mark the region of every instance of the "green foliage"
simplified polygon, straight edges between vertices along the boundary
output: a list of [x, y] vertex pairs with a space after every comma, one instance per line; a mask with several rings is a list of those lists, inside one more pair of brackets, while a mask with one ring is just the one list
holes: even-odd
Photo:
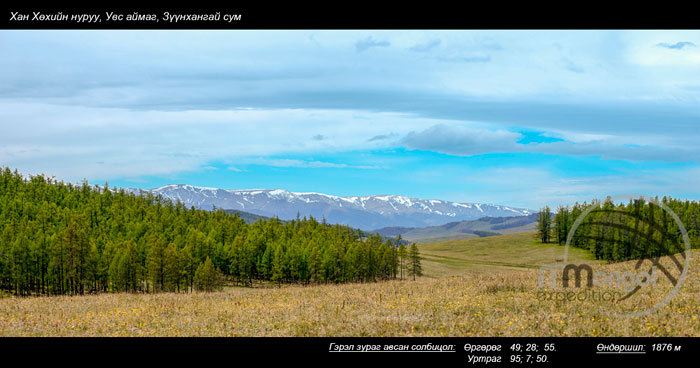
[[255, 282], [296, 283], [327, 283], [366, 282], [396, 278], [406, 270], [406, 257], [400, 259], [398, 244], [376, 235], [367, 237], [362, 231], [345, 226], [328, 224], [306, 217], [284, 222], [274, 218], [265, 219], [249, 224], [237, 216], [221, 210], [213, 211], [196, 210], [149, 193], [138, 195], [113, 188], [65, 183], [43, 176], [24, 177], [5, 167], [0, 173], [0, 290], [19, 295], [51, 295], [108, 292], [188, 292], [194, 289], [217, 289], [208, 280], [214, 270], [222, 279], [248, 286]]
[[196, 270], [194, 279], [196, 289], [201, 291], [205, 291], [209, 292], [218, 290], [222, 287], [219, 273], [214, 267], [211, 260], [208, 256], [204, 263], [200, 264]]
[[543, 207], [538, 214], [537, 221], [537, 235], [542, 243], [547, 243], [551, 240], [552, 226], [552, 214], [550, 208], [547, 206]]
[[416, 276], [422, 276], [422, 269], [419, 252], [417, 245], [414, 243], [412, 243], [409, 249], [409, 262], [408, 275], [413, 277], [414, 281], [416, 278]]
[[572, 220], [569, 212], [569, 208], [564, 206], [559, 206], [556, 214], [554, 218], [554, 233], [555, 239], [559, 245], [565, 244], [574, 219]]
[[407, 267], [408, 256], [408, 252], [405, 245], [404, 244], [400, 244], [398, 251], [399, 266], [400, 274], [400, 279], [403, 280], [405, 271], [406, 271]]
[[[576, 220], [585, 210], [594, 206], [572, 235], [571, 246], [588, 250], [598, 259], [614, 262], [655, 257], [673, 254], [684, 251], [684, 241], [678, 225], [668, 212], [655, 203], [637, 199], [624, 204], [616, 204], [609, 200], [592, 202], [592, 204], [575, 204], [572, 208], [560, 207], [554, 218], [555, 235], [559, 244], [565, 244]], [[700, 203], [673, 199], [665, 197], [660, 201], [677, 215], [686, 229], [692, 249], [697, 248], [700, 241], [697, 225], [697, 214], [700, 210]]]

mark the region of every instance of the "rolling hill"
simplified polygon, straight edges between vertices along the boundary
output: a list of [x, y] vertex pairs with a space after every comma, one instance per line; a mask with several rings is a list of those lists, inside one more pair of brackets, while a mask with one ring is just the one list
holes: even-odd
[[530, 231], [536, 230], [536, 218], [537, 214], [534, 213], [526, 216], [504, 217], [484, 217], [474, 220], [447, 223], [442, 225], [418, 228], [400, 227], [386, 227], [372, 231], [378, 233], [383, 236], [395, 237], [399, 235], [406, 240], [418, 243], [427, 243], [439, 241], [474, 238]]
[[[496, 236], [429, 243], [419, 245], [425, 275], [431, 277], [437, 277], [476, 273], [489, 273], [505, 271], [534, 270], [545, 264], [552, 264], [563, 261], [564, 247], [554, 244], [543, 244], [536, 240], [535, 232], [530, 231]], [[569, 249], [568, 258], [569, 262], [595, 264], [599, 263], [589, 251], [573, 247]]]

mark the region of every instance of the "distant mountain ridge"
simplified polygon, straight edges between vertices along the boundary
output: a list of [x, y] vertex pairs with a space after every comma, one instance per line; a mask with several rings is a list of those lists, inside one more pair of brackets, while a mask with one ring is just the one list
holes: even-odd
[[414, 227], [434, 226], [456, 221], [471, 220], [487, 216], [496, 217], [524, 216], [535, 212], [533, 210], [498, 205], [474, 203], [461, 203], [438, 200], [427, 200], [395, 195], [382, 195], [341, 197], [319, 193], [297, 193], [279, 189], [259, 189], [229, 190], [178, 184], [168, 185], [150, 190], [128, 189], [134, 192], [150, 192], [175, 201], [179, 200], [188, 206], [209, 210], [215, 207], [228, 210], [237, 210], [267, 217], [278, 217], [284, 220], [294, 219], [297, 215], [312, 216], [320, 220], [324, 218], [330, 223], [337, 223], [347, 225], [365, 230], [376, 229], [389, 226]]
[[378, 229], [371, 231], [387, 237], [394, 237], [401, 235], [403, 239], [420, 243], [448, 240], [490, 236], [535, 230], [537, 214], [533, 213], [525, 216], [505, 217], [485, 217], [474, 220], [447, 223], [442, 225], [418, 228], [392, 227], [387, 227]]
[[267, 217], [254, 214], [247, 212], [236, 210], [228, 209], [230, 210], [223, 210], [226, 212], [233, 215], [236, 215], [242, 219], [248, 224], [252, 224], [260, 220], [264, 220], [268, 218]]

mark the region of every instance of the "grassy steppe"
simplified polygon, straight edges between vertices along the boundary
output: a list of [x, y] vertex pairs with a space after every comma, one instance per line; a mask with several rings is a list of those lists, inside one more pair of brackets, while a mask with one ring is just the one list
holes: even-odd
[[[564, 256], [564, 247], [553, 244], [544, 244], [538, 243], [534, 233], [529, 232], [479, 238], [454, 240], [419, 245], [420, 252], [423, 259], [423, 268], [427, 277], [439, 277], [471, 273], [519, 271], [527, 269], [537, 269], [541, 265], [557, 263], [562, 261]], [[576, 248], [570, 247], [568, 254], [568, 263], [580, 263], [585, 262], [591, 264], [598, 263], [589, 252]]]
[[[174, 294], [109, 294], [68, 297], [0, 298], [0, 335], [5, 336], [700, 336], [700, 330], [700, 252], [694, 252], [687, 280], [676, 297], [664, 308], [648, 316], [629, 318], [610, 317], [608, 313], [617, 308], [635, 306], [640, 310], [650, 306], [672, 288], [669, 282], [662, 280], [660, 287], [635, 295], [631, 303], [617, 305], [591, 300], [571, 302], [537, 300], [537, 265], [553, 263], [563, 255], [563, 247], [536, 244], [530, 233], [421, 245], [427, 277], [414, 281], [398, 281], [362, 284], [244, 288], [233, 287], [214, 293]], [[634, 270], [634, 261], [620, 264], [594, 266], [607, 271]], [[589, 257], [586, 253], [571, 250], [569, 261], [580, 262]]]

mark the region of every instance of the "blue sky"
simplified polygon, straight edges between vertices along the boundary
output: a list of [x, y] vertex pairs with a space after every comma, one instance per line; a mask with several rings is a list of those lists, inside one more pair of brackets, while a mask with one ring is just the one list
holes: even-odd
[[92, 183], [145, 188], [177, 183], [232, 189], [273, 188], [341, 195], [393, 194], [467, 202], [484, 202], [535, 208], [625, 193], [700, 199], [700, 31], [314, 31], [0, 31], [0, 163], [28, 174], [45, 173], [73, 183], [86, 178]]

